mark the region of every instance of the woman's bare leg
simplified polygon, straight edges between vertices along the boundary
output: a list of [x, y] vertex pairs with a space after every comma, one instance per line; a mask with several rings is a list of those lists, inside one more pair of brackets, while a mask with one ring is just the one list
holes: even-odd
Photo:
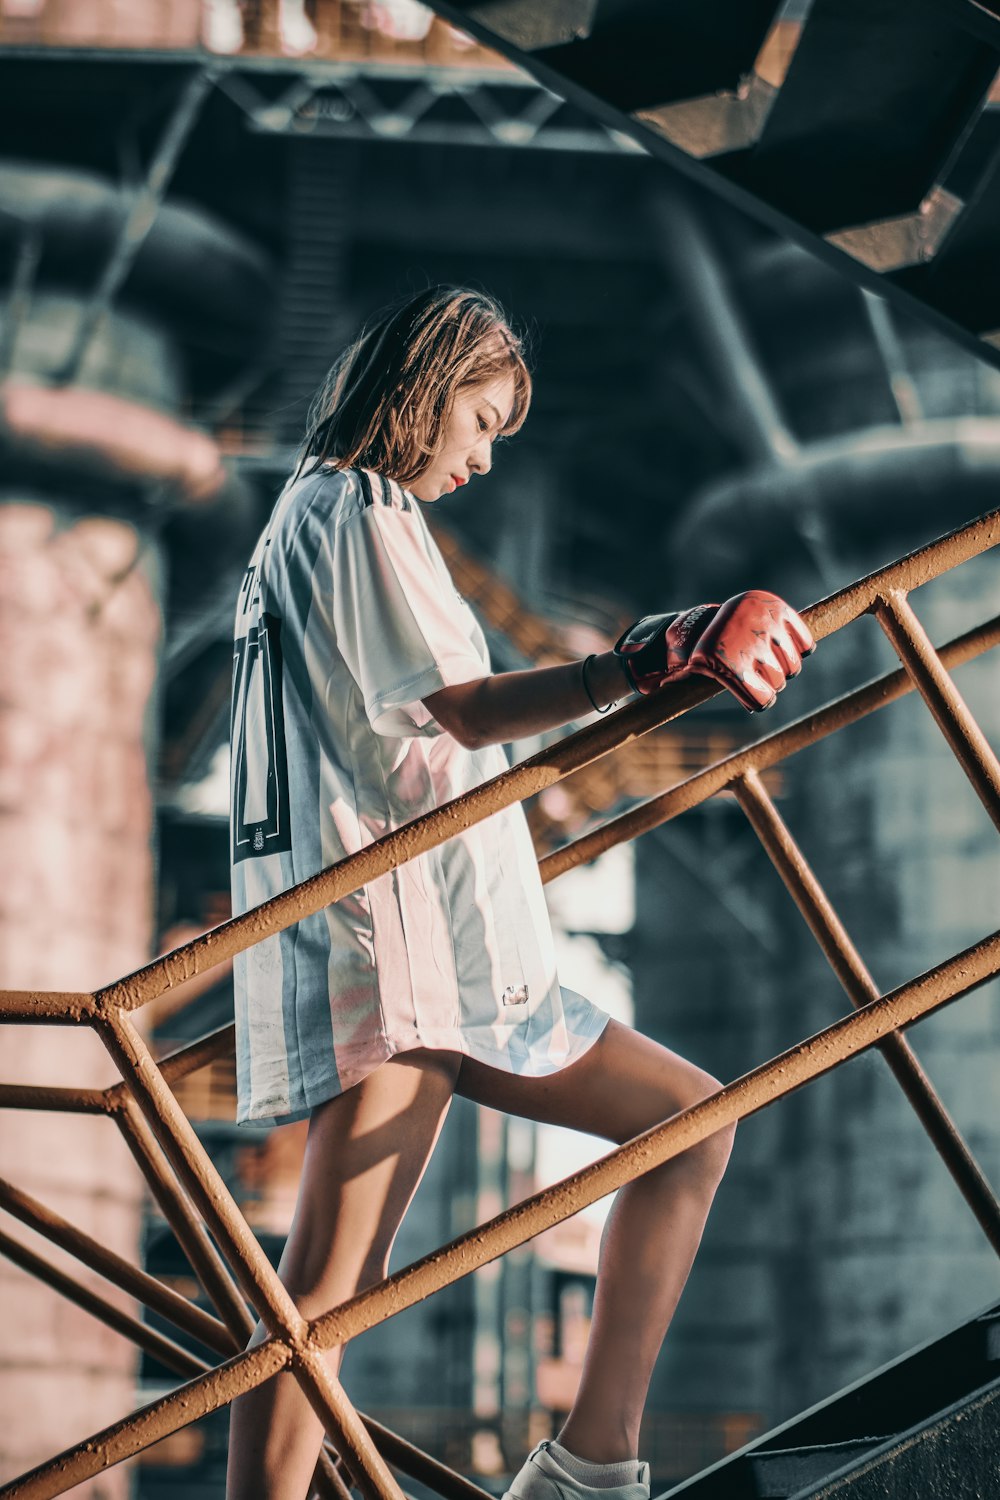
[[[278, 1269], [299, 1310], [311, 1318], [382, 1278], [394, 1236], [427, 1164], [449, 1106], [460, 1059], [455, 1054], [414, 1051], [390, 1060], [350, 1090], [312, 1111], [294, 1221]], [[282, 1374], [234, 1402], [231, 1414], [227, 1494], [230, 1500], [305, 1500], [322, 1441], [322, 1427], [292, 1376]], [[330, 1368], [336, 1373], [340, 1363], [340, 1350], [330, 1353]], [[265, 1333], [259, 1325], [250, 1343], [262, 1342]]]
[[[611, 1463], [637, 1457], [639, 1426], [652, 1369], [695, 1256], [712, 1201], [729, 1156], [734, 1131], [726, 1129], [619, 1190], [603, 1234], [592, 1325], [582, 1377], [575, 1404], [558, 1438], [576, 1456], [597, 1463]], [[664, 1047], [612, 1020], [596, 1043], [573, 1065], [546, 1078], [510, 1075], [464, 1058], [455, 1091], [498, 1110], [623, 1142], [705, 1097], [719, 1086], [714, 1079]]]

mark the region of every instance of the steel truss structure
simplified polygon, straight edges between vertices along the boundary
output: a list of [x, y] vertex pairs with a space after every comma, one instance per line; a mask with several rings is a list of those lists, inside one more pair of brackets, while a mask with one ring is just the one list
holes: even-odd
[[[57, 1495], [219, 1408], [282, 1371], [292, 1372], [323, 1422], [338, 1461], [325, 1454], [318, 1483], [342, 1500], [353, 1483], [368, 1500], [402, 1500], [391, 1465], [424, 1481], [449, 1500], [485, 1500], [485, 1492], [355, 1410], [325, 1365], [323, 1354], [500, 1256], [728, 1125], [750, 1116], [871, 1047], [880, 1048], [994, 1249], [1000, 1254], [1000, 1203], [899, 1031], [1000, 974], [1000, 931], [890, 992], [882, 994], [762, 783], [760, 772], [917, 689], [1000, 832], [1000, 764], [950, 676], [950, 669], [1000, 643], [1000, 615], [935, 651], [907, 598], [910, 591], [1000, 543], [1000, 510], [983, 517], [814, 605], [804, 613], [817, 640], [873, 614], [903, 665], [706, 769], [541, 861], [545, 881], [727, 790], [734, 793], [856, 1010], [703, 1100], [311, 1321], [299, 1314], [171, 1091], [172, 1083], [233, 1047], [231, 1026], [156, 1062], [133, 1022], [133, 1012], [174, 986], [221, 963], [486, 818], [694, 708], [718, 691], [708, 682], [690, 682], [625, 707], [239, 918], [231, 920], [97, 993], [3, 992], [0, 996], [0, 1022], [87, 1026], [98, 1033], [123, 1078], [106, 1090], [0, 1084], [0, 1107], [105, 1114], [121, 1131], [215, 1310], [211, 1314], [114, 1254], [10, 1183], [0, 1184], [0, 1206], [222, 1357], [215, 1368], [102, 1298], [6, 1233], [0, 1234], [0, 1251], [185, 1376], [179, 1388], [6, 1484], [0, 1496], [36, 1500]], [[269, 1336], [241, 1353], [254, 1324], [248, 1301]]]
[[219, 88], [245, 113], [250, 129], [264, 133], [484, 147], [510, 147], [583, 152], [644, 153], [644, 147], [624, 133], [590, 118], [529, 78], [512, 72], [484, 76], [483, 70], [460, 70], [453, 67], [407, 69], [398, 65], [327, 63], [320, 69], [300, 71], [285, 91], [274, 100], [254, 86], [254, 73], [234, 62], [219, 73]]

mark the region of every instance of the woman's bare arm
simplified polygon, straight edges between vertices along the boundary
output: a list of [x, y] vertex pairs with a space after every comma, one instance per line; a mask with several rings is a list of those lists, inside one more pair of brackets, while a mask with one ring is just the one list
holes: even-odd
[[[594, 707], [584, 689], [581, 660], [566, 665], [496, 674], [464, 684], [446, 687], [422, 700], [437, 722], [465, 747], [469, 749], [526, 738], [591, 714]], [[632, 695], [618, 660], [611, 651], [594, 656], [587, 670], [587, 681], [597, 703], [602, 707]]]

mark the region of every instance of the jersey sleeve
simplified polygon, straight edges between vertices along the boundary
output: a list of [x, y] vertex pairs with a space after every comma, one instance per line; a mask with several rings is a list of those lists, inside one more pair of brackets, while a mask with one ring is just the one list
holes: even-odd
[[381, 735], [403, 737], [442, 732], [421, 700], [446, 686], [477, 680], [489, 674], [489, 665], [472, 641], [473, 617], [461, 599], [421, 520], [413, 510], [375, 502], [340, 524], [333, 541], [333, 614], [338, 648], [359, 687], [372, 728]]

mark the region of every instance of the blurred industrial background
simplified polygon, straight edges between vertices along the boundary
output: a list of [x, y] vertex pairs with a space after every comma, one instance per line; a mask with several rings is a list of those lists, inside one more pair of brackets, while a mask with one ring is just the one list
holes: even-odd
[[[0, 0], [0, 861], [0, 987], [78, 990], [101, 985], [228, 916], [227, 745], [233, 601], [253, 541], [288, 470], [312, 390], [362, 317], [392, 297], [437, 280], [487, 288], [529, 334], [537, 388], [530, 419], [480, 486], [435, 507], [432, 524], [503, 670], [598, 650], [635, 616], [761, 584], [802, 605], [996, 504], [1000, 477], [1000, 367], [846, 278], [411, 0]], [[662, 1483], [679, 1479], [997, 1296], [996, 1260], [879, 1056], [871, 1053], [744, 1127], [653, 1388], [642, 1450]], [[735, 805], [718, 800], [550, 887], [564, 982], [727, 1080], [844, 1012], [845, 1001]], [[911, 700], [799, 756], [770, 784], [881, 985], [894, 985], [993, 928], [999, 883], [996, 837], [927, 715]], [[571, 1404], [588, 1322], [601, 1213], [592, 1210], [356, 1341], [344, 1367], [350, 1398], [433, 1453], [494, 1489]], [[6, 1479], [176, 1382], [172, 1374], [0, 1259], [0, 1479]], [[106, 1121], [3, 1114], [0, 1170], [169, 1283], [198, 1294], [184, 1255]], [[402, 1265], [602, 1149], [457, 1103], [394, 1255]], [[540, 853], [722, 754], [760, 728], [722, 699], [573, 778], [528, 809]], [[235, 1128], [233, 1069], [221, 1061], [181, 1082], [177, 1094], [274, 1259], [289, 1224], [305, 1127]], [[915, 1047], [989, 1177], [1000, 1180], [997, 995], [989, 988], [913, 1033]], [[96, 1497], [221, 1496], [227, 1423], [224, 1413], [185, 1430], [86, 1487]], [[54, 1029], [5, 1028], [4, 1079], [106, 1083], [112, 1074], [94, 1038]], [[874, 625], [830, 642], [764, 725], [769, 730], [893, 662]], [[218, 970], [146, 1008], [159, 1051], [230, 1021], [232, 990]], [[920, 598], [935, 639], [979, 623], [998, 595], [988, 559], [938, 580]], [[961, 669], [959, 683], [988, 734], [1000, 736], [996, 667], [988, 658]], [[767, 8], [766, 56], [780, 73], [809, 7]]]

